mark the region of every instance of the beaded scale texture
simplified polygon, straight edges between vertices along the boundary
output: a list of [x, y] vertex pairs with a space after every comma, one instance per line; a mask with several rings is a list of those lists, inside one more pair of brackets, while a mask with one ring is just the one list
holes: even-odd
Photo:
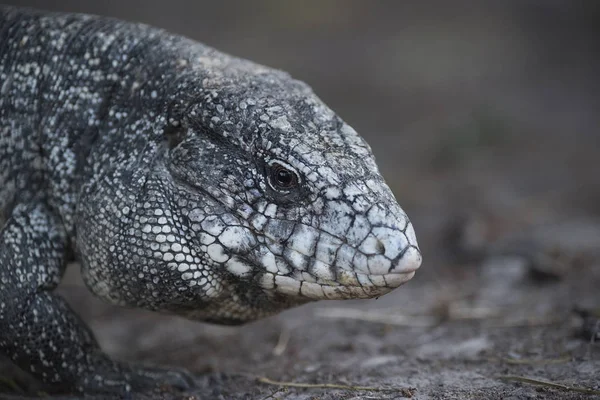
[[0, 352], [57, 391], [120, 393], [167, 383], [183, 389], [194, 383], [185, 372], [132, 365], [111, 360], [100, 349], [91, 332], [54, 291], [68, 262], [78, 260], [87, 286], [96, 295], [110, 303], [181, 315], [187, 318], [225, 324], [241, 324], [314, 300], [380, 297], [410, 279], [422, 261], [412, 225], [380, 175], [368, 144], [304, 85], [288, 74], [221, 53], [191, 40], [145, 25], [80, 14], [59, 14], [0, 6], [0, 251]]

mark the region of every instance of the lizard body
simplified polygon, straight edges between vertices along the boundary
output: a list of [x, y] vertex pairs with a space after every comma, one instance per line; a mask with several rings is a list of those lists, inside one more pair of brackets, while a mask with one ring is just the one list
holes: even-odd
[[145, 25], [80, 14], [58, 14], [0, 6], [0, 215], [5, 219], [0, 235], [0, 352], [56, 390], [112, 393], [142, 389], [162, 381], [186, 387], [185, 376], [172, 371], [137, 367], [111, 360], [101, 352], [93, 336], [53, 290], [60, 281], [67, 261], [79, 260], [85, 283], [96, 296], [115, 304], [143, 308], [221, 324], [238, 324], [271, 315], [287, 308], [320, 299], [370, 298], [385, 294], [411, 278], [422, 261], [412, 226], [379, 173], [368, 144], [304, 85], [287, 74], [222, 53], [191, 40]]

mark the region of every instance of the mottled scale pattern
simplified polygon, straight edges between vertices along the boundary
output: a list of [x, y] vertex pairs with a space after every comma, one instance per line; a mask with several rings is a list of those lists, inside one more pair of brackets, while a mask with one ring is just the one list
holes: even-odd
[[227, 55], [194, 41], [149, 26], [93, 16], [51, 13], [0, 6], [0, 222], [0, 352], [48, 385], [48, 390], [117, 393], [140, 390], [165, 383], [184, 389], [194, 382], [185, 372], [130, 365], [110, 360], [99, 348], [92, 334], [54, 291], [68, 261], [79, 261], [86, 284], [95, 295], [114, 304], [143, 308], [221, 324], [241, 324], [314, 300], [379, 297], [411, 279], [422, 260], [412, 225], [381, 176], [369, 145], [306, 86], [286, 73]]

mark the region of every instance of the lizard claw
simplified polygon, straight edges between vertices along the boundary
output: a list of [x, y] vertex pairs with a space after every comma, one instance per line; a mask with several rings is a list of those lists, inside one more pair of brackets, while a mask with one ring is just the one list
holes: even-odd
[[134, 367], [131, 379], [131, 384], [134, 391], [140, 385], [139, 389], [143, 389], [142, 386], [148, 386], [146, 383], [150, 382], [153, 387], [166, 385], [181, 391], [190, 390], [196, 386], [196, 381], [193, 375], [186, 370], [182, 369], [170, 369], [158, 367]]

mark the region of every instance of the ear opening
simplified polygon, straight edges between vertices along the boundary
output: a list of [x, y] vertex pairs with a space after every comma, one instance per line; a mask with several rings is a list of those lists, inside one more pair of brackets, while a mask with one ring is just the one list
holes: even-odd
[[179, 145], [186, 137], [186, 128], [182, 124], [177, 122], [178, 123], [170, 123], [165, 127], [164, 132], [164, 139], [166, 144], [169, 149], [172, 149]]

